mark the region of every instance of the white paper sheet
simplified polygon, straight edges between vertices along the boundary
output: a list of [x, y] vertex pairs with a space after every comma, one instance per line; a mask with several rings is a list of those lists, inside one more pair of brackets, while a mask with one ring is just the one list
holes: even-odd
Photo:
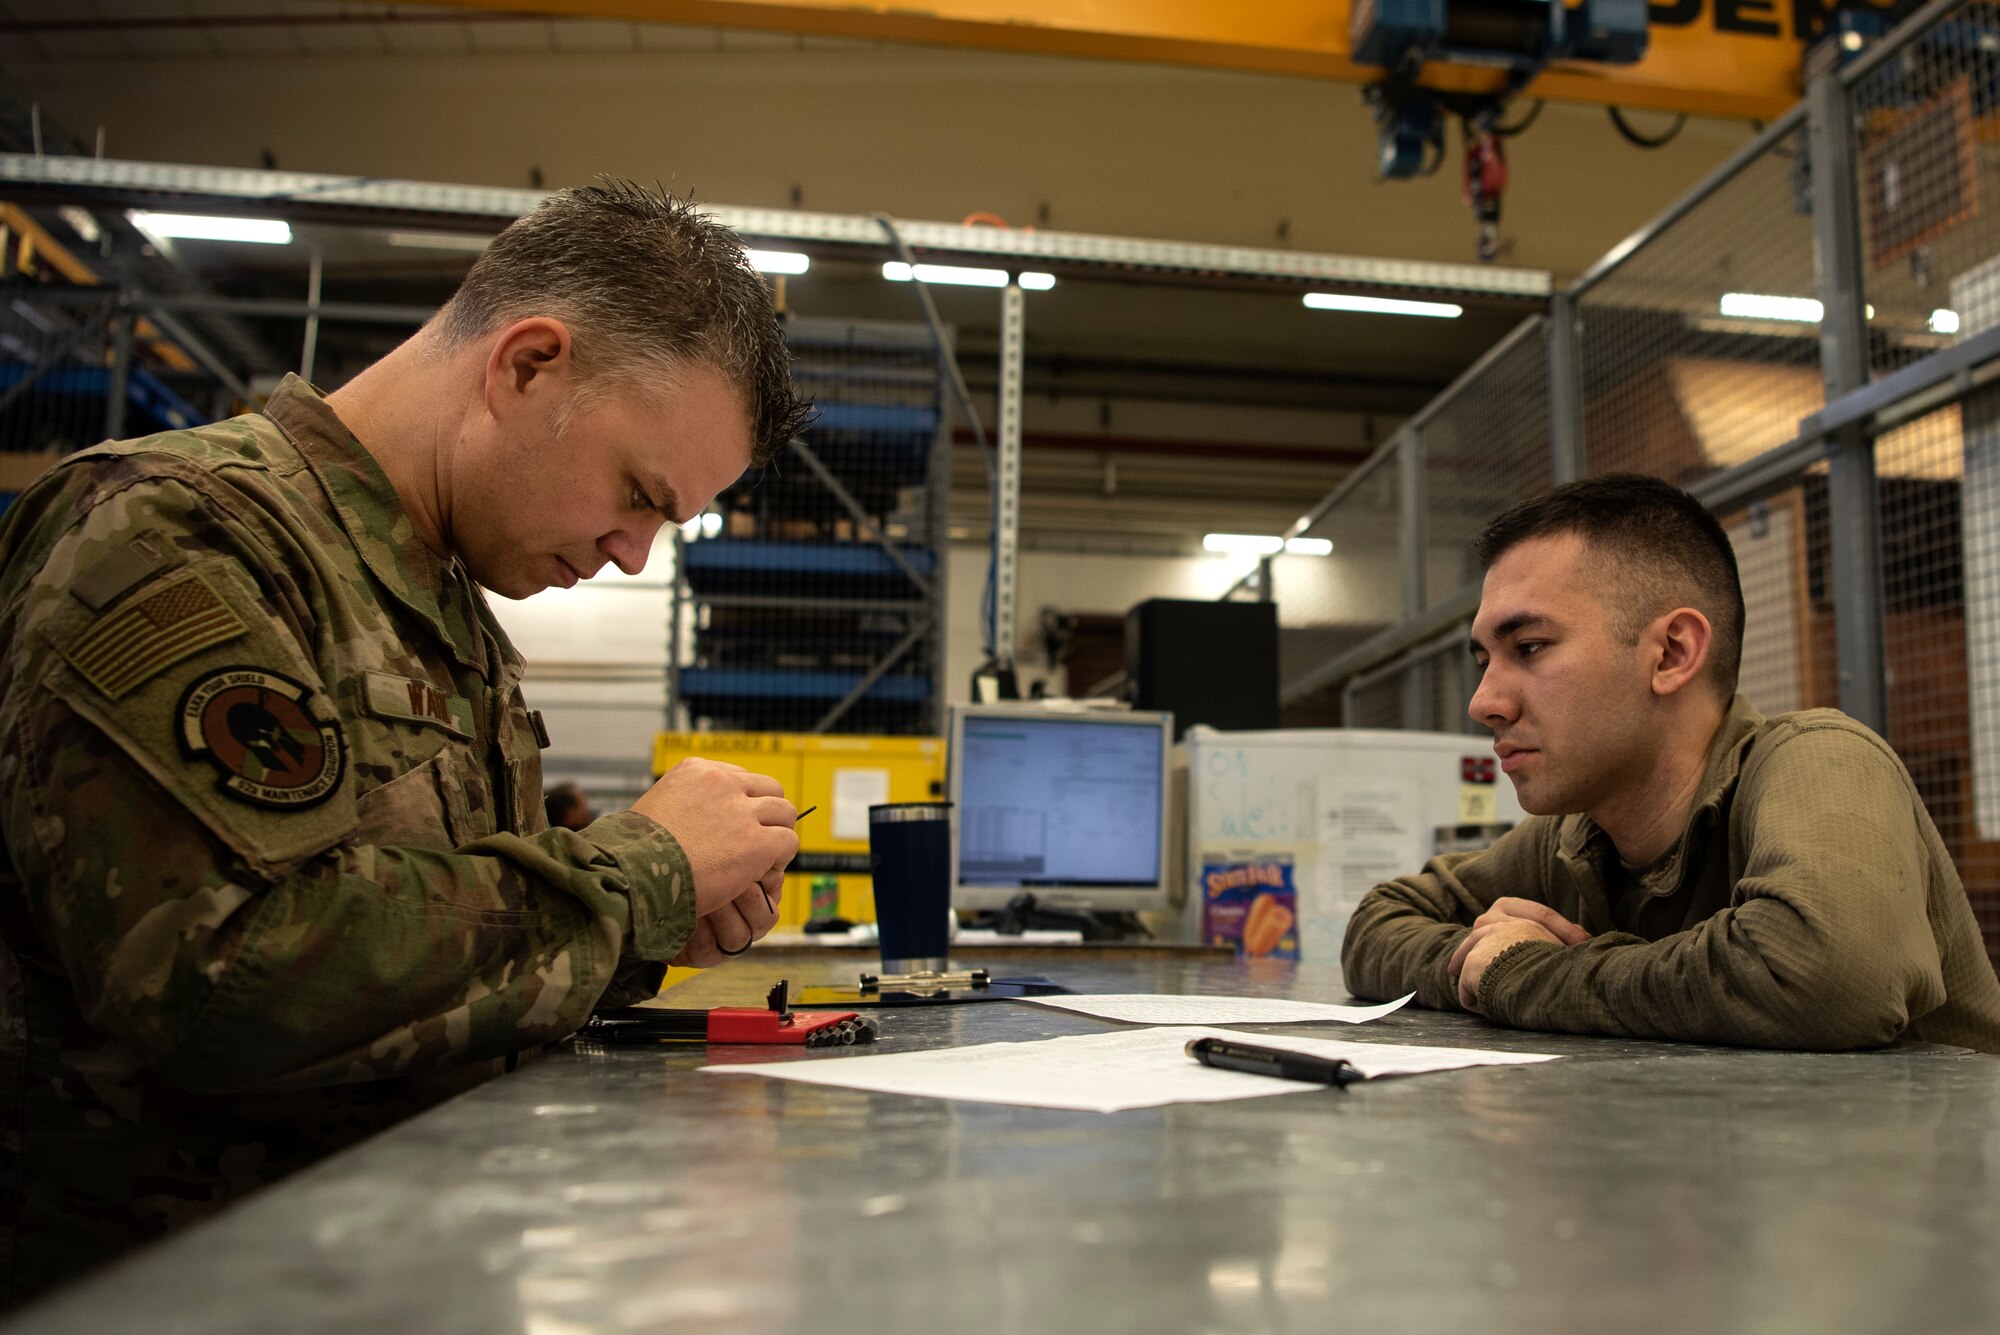
[[887, 769], [861, 768], [836, 768], [833, 775], [833, 809], [831, 821], [835, 840], [866, 842], [869, 838], [869, 806], [889, 803], [890, 774]]
[[1128, 1023], [1152, 1025], [1183, 1025], [1280, 1024], [1336, 1021], [1353, 1024], [1368, 1022], [1395, 1012], [1413, 999], [1414, 992], [1396, 1001], [1370, 1006], [1351, 1006], [1253, 997], [1122, 994], [1051, 995], [1022, 998], [1033, 1003]]
[[[1328, 1090], [1313, 1084], [1210, 1068], [1185, 1055], [1186, 1042], [1205, 1035], [1243, 1042], [1241, 1032], [1182, 1027], [1153, 1027], [1139, 1030], [874, 1056], [807, 1058], [778, 1062], [704, 1066], [700, 1071], [718, 1074], [743, 1074], [876, 1092], [1085, 1111], [1109, 1112], [1181, 1102], [1211, 1102]], [[1251, 1040], [1262, 1046], [1349, 1060], [1369, 1078], [1472, 1067], [1528, 1064], [1556, 1060], [1554, 1055], [1364, 1043], [1256, 1034]]]
[[1377, 775], [1366, 779], [1321, 779], [1318, 786], [1315, 832], [1318, 843], [1311, 887], [1301, 886], [1301, 958], [1320, 961], [1337, 959], [1346, 924], [1363, 896], [1377, 885], [1396, 877], [1413, 874], [1422, 867], [1428, 847], [1419, 814], [1423, 809], [1421, 789], [1416, 780]]

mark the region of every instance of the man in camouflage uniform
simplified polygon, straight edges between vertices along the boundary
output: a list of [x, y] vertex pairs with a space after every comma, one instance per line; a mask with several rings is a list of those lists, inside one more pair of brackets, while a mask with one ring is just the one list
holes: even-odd
[[679, 766], [634, 805], [575, 832], [545, 828], [538, 749], [547, 739], [521, 697], [522, 662], [485, 604], [481, 586], [514, 598], [590, 575], [609, 560], [636, 572], [663, 523], [684, 521], [795, 431], [801, 416], [770, 298], [733, 237], [672, 199], [614, 185], [559, 194], [498, 237], [445, 309], [415, 337], [329, 398], [288, 378], [259, 415], [79, 452], [23, 494], [0, 527], [0, 832], [0, 1243], [8, 1304], [217, 1207], [486, 1076], [578, 1026], [597, 1004], [625, 1004], [656, 991], [667, 961], [710, 965], [769, 929], [782, 868], [796, 852], [792, 807], [772, 781], [715, 763]]

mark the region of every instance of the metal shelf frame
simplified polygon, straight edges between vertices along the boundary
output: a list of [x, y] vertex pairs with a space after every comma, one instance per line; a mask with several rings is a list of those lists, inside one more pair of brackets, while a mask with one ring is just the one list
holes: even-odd
[[[1473, 303], [1540, 308], [1555, 291], [1551, 274], [1542, 270], [1390, 259], [1042, 230], [1019, 230], [915, 220], [892, 220], [911, 249], [929, 257], [1101, 277], [1268, 286], [1272, 284], [1454, 296]], [[51, 197], [119, 206], [253, 214], [297, 221], [495, 232], [545, 198], [547, 192], [390, 179], [26, 154], [0, 154], [0, 189], [15, 198]], [[876, 216], [714, 205], [708, 214], [746, 239], [875, 258], [893, 254], [881, 222]]]
[[[935, 733], [941, 726], [950, 458], [949, 413], [942, 402], [943, 371], [929, 330], [905, 323], [814, 319], [792, 327], [797, 378], [824, 397], [818, 421], [787, 447], [794, 473], [812, 478], [835, 514], [852, 526], [852, 541], [834, 541], [755, 537], [676, 539], [669, 624], [668, 727], [695, 728], [717, 706], [755, 720], [764, 706], [825, 702], [793, 729], [822, 733], [853, 725], [858, 706], [893, 706], [898, 732], [912, 724]], [[708, 624], [708, 608], [840, 615], [888, 614], [895, 624], [857, 629], [849, 649], [866, 652], [866, 671], [748, 665], [720, 645], [783, 638], [750, 625], [733, 631]], [[873, 481], [923, 486], [927, 503], [922, 541], [892, 538], [842, 476], [846, 467], [871, 467]], [[932, 397], [930, 404], [867, 402], [887, 384], [897, 394]], [[905, 665], [930, 641], [930, 672], [911, 674]], [[850, 366], [815, 359], [815, 351], [861, 358]], [[923, 369], [896, 366], [893, 358], [921, 353]], [[741, 586], [750, 573], [763, 577], [756, 592]], [[814, 582], [812, 592], [788, 592], [800, 579]], [[861, 403], [841, 398], [849, 385], [862, 392]]]

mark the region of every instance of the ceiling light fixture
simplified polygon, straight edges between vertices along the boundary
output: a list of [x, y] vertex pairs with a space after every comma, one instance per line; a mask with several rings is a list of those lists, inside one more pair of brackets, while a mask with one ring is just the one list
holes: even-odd
[[75, 233], [87, 244], [97, 244], [102, 234], [101, 229], [95, 219], [86, 209], [73, 205], [65, 205], [57, 207], [56, 212]]
[[[914, 268], [915, 277], [924, 283], [999, 288], [1007, 287], [1008, 275], [1004, 270], [927, 264], [916, 264]], [[913, 267], [900, 261], [888, 261], [882, 265], [882, 276], [889, 281], [904, 282], [911, 281]]]
[[154, 239], [189, 239], [244, 242], [263, 244], [288, 244], [292, 239], [292, 231], [285, 220], [163, 213], [134, 210], [126, 215], [133, 225]]
[[807, 273], [810, 267], [810, 257], [805, 253], [754, 249], [750, 249], [745, 252], [752, 266], [762, 274], [799, 275]]
[[1818, 299], [1764, 294], [1732, 292], [1721, 295], [1719, 307], [1721, 315], [1739, 318], [1774, 320], [1816, 324], [1823, 318], [1823, 305]]
[[1209, 533], [1204, 535], [1203, 546], [1209, 552], [1227, 554], [1248, 554], [1262, 556], [1274, 555], [1285, 548], [1285, 540], [1277, 536], [1228, 533]]
[[1303, 305], [1312, 309], [1447, 318], [1457, 318], [1463, 314], [1462, 306], [1450, 303], [1315, 292], [1304, 294]]
[[[1719, 305], [1720, 313], [1727, 317], [1803, 323], [1818, 323], [1823, 319], [1824, 305], [1817, 299], [1753, 293], [1726, 293], [1721, 297]], [[1876, 311], [1871, 303], [1864, 306], [1864, 319], [1875, 319]]]

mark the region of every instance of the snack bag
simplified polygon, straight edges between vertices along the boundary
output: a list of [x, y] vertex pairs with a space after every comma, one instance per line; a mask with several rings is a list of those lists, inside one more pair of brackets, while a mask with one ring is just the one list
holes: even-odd
[[1210, 944], [1236, 946], [1240, 957], [1298, 959], [1297, 909], [1293, 865], [1289, 856], [1205, 855], [1201, 880], [1203, 899], [1203, 937]]

